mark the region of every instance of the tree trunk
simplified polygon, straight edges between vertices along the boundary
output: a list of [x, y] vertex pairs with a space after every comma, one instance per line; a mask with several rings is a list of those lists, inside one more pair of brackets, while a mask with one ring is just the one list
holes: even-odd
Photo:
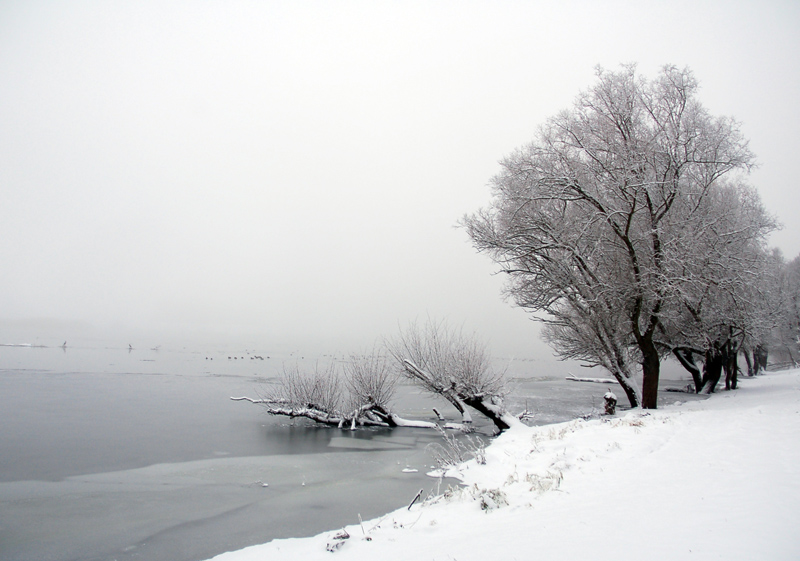
[[695, 393], [699, 393], [702, 387], [702, 379], [700, 367], [695, 363], [692, 351], [687, 349], [679, 348], [673, 349], [673, 353], [684, 368], [691, 374], [695, 389]]
[[641, 398], [637, 387], [632, 379], [619, 372], [614, 372], [613, 374], [625, 393], [629, 401], [629, 403], [632, 408], [636, 408], [641, 406]]
[[761, 370], [765, 371], [767, 370], [768, 356], [768, 350], [764, 345], [758, 344], [753, 352], [753, 357], [755, 364], [756, 362], [755, 372], [756, 376]]
[[750, 377], [754, 376], [754, 370], [753, 361], [751, 360], [749, 351], [745, 348], [743, 351], [743, 353], [747, 366], [748, 371], [747, 375]]
[[723, 355], [724, 363], [723, 367], [726, 375], [725, 384], [727, 390], [737, 389], [738, 377], [738, 364], [737, 360], [738, 352], [738, 348], [735, 342], [729, 340], [723, 347]]
[[792, 346], [787, 346], [787, 349], [791, 363], [795, 368], [798, 366], [798, 361], [791, 347]]
[[485, 398], [465, 398], [464, 403], [471, 407], [492, 421], [496, 427], [501, 432], [510, 428], [512, 422], [503, 408], [490, 405], [485, 402]]
[[723, 357], [720, 349], [718, 343], [714, 343], [714, 345], [706, 351], [702, 390], [698, 393], [707, 394], [713, 393], [721, 377], [723, 366]]
[[651, 338], [647, 338], [642, 340], [639, 347], [643, 357], [642, 362], [643, 381], [642, 398], [642, 407], [645, 409], [657, 409], [658, 386], [660, 371], [660, 358], [656, 347]]
[[473, 422], [470, 412], [466, 408], [469, 404], [463, 401], [453, 389], [445, 389], [438, 393], [450, 403], [457, 410], [461, 417], [461, 422], [464, 424], [469, 424]]

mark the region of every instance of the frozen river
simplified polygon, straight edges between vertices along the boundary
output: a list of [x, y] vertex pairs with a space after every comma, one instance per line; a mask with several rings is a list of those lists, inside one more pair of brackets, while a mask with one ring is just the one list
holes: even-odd
[[[435, 432], [418, 429], [342, 431], [266, 416], [256, 405], [228, 400], [233, 395], [255, 395], [260, 385], [275, 379], [284, 363], [301, 357], [273, 356], [265, 349], [226, 350], [109, 348], [97, 345], [72, 348], [0, 346], [0, 559], [29, 560], [196, 560], [276, 538], [309, 535], [380, 515], [408, 503], [420, 489], [435, 493], [443, 483], [425, 475], [432, 463], [428, 445], [441, 440]], [[558, 365], [563, 371], [548, 369], [536, 361], [514, 361], [508, 368], [515, 410], [526, 406], [537, 413], [536, 423], [559, 422], [600, 408], [605, 386], [564, 382], [568, 365]], [[396, 410], [408, 418], [431, 418], [431, 408], [447, 409], [441, 402], [428, 397], [409, 385], [399, 387]]]

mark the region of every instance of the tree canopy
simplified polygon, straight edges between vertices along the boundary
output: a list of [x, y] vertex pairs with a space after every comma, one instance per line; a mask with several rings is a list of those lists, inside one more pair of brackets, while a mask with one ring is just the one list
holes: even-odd
[[[776, 225], [763, 209], [757, 193], [745, 183], [744, 176], [754, 164], [754, 158], [734, 118], [712, 116], [697, 99], [698, 84], [690, 70], [667, 65], [653, 81], [642, 78], [631, 64], [615, 72], [598, 69], [596, 84], [578, 96], [573, 106], [545, 122], [532, 142], [501, 161], [501, 171], [492, 180], [492, 201], [490, 206], [462, 220], [477, 250], [487, 253], [508, 276], [506, 291], [513, 301], [547, 324], [543, 334], [562, 357], [578, 359], [608, 369], [620, 382], [632, 406], [656, 407], [661, 357], [678, 345], [707, 350], [730, 335], [734, 325], [743, 331], [759, 301], [752, 288], [766, 251], [765, 237]], [[642, 366], [642, 390], [634, 378], [636, 363]]]

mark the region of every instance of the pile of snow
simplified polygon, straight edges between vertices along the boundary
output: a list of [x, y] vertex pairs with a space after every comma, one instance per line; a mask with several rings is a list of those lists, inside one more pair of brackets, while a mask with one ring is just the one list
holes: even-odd
[[797, 535], [800, 518], [800, 370], [742, 380], [740, 390], [715, 394], [705, 401], [674, 405], [652, 412], [634, 411], [621, 416], [538, 427], [515, 427], [497, 438], [478, 458], [451, 470], [465, 485], [379, 518], [309, 538], [279, 540], [214, 557], [214, 561], [307, 560], [400, 560], [589, 559], [596, 560], [643, 559], [800, 560], [800, 540]]

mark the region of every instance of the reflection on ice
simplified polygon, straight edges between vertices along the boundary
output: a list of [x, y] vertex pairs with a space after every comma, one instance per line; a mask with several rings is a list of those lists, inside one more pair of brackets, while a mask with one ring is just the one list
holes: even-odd
[[406, 449], [413, 448], [417, 443], [417, 439], [406, 437], [388, 437], [358, 438], [337, 436], [330, 439], [329, 447], [334, 448], [356, 449], [363, 450], [387, 450]]

